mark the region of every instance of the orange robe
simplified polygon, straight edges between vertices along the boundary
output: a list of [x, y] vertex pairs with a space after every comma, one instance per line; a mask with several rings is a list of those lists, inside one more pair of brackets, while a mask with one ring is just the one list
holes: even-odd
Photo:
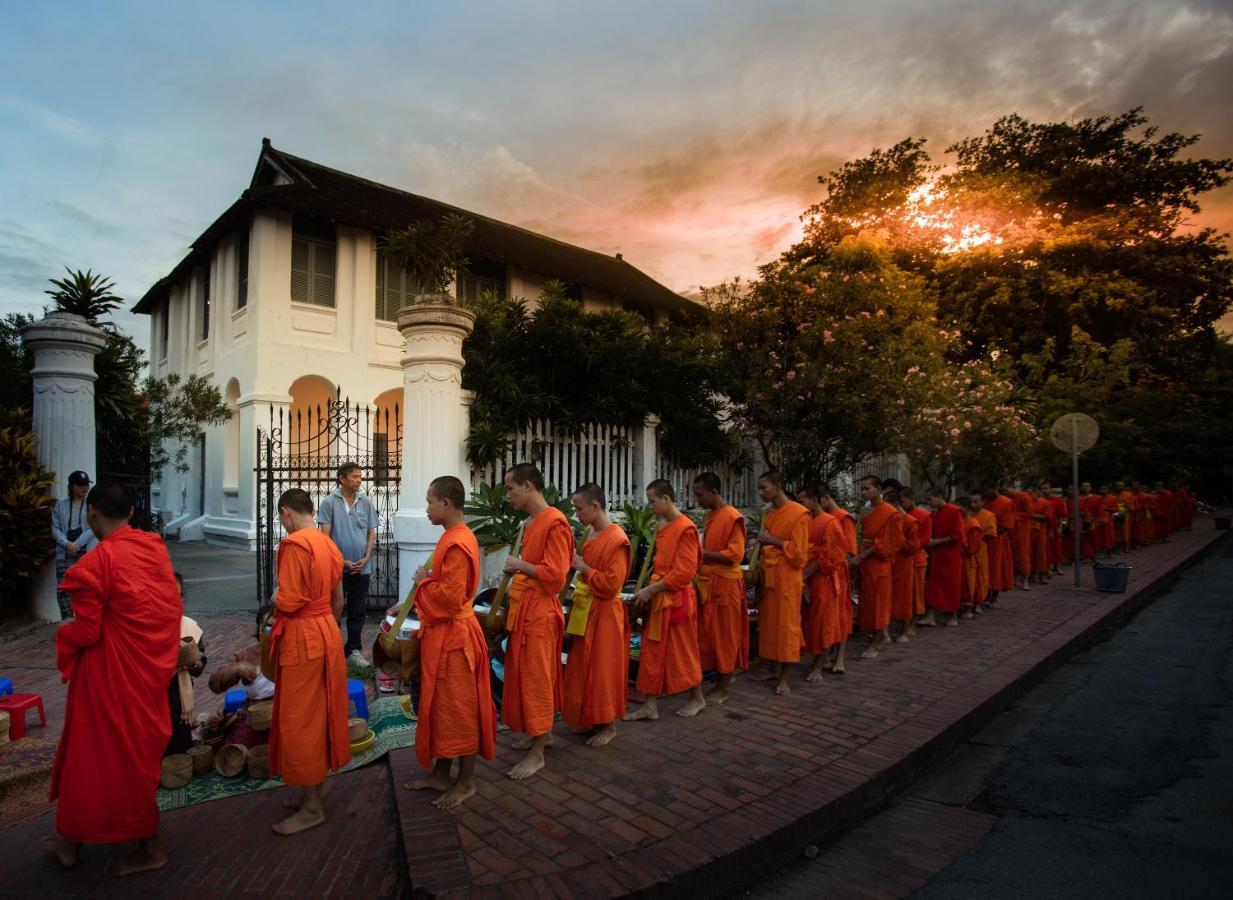
[[1172, 491], [1165, 489], [1157, 494], [1154, 513], [1155, 535], [1155, 540], [1164, 540], [1173, 532], [1173, 518], [1175, 510], [1175, 497]]
[[926, 582], [926, 601], [929, 606], [944, 612], [956, 612], [960, 607], [964, 572], [962, 552], [965, 538], [963, 514], [959, 507], [951, 503], [947, 503], [933, 513], [933, 540], [950, 536], [949, 542], [931, 548], [931, 560]]
[[809, 559], [809, 529], [811, 517], [807, 509], [794, 501], [787, 501], [781, 508], [769, 510], [764, 519], [763, 528], [784, 542], [783, 548], [765, 544], [760, 552], [759, 563], [762, 579], [759, 603], [759, 657], [779, 662], [795, 662], [799, 660], [802, 643], [801, 620], [801, 601], [804, 587], [803, 570]]
[[1070, 514], [1067, 510], [1066, 501], [1061, 497], [1054, 495], [1047, 498], [1053, 514], [1052, 523], [1049, 536], [1048, 559], [1050, 566], [1059, 565], [1065, 556], [1063, 545], [1064, 538], [1063, 534], [1062, 521], [1068, 518]]
[[893, 562], [892, 577], [892, 606], [891, 621], [906, 622], [914, 618], [914, 604], [916, 557], [921, 548], [916, 517], [905, 512], [900, 514], [900, 527], [904, 538]]
[[1100, 519], [1103, 509], [1103, 504], [1099, 496], [1092, 494], [1080, 496], [1079, 504], [1082, 530], [1081, 539], [1081, 551], [1083, 559], [1094, 559], [1097, 551], [1101, 549], [1099, 541]]
[[699, 642], [702, 669], [727, 674], [748, 668], [749, 636], [748, 607], [746, 589], [741, 563], [744, 558], [746, 543], [744, 520], [738, 508], [730, 505], [707, 513], [702, 536], [703, 550], [722, 554], [728, 563], [724, 564], [702, 562], [696, 584], [699, 603]]
[[580, 576], [591, 594], [591, 603], [584, 634], [573, 639], [564, 673], [564, 720], [574, 728], [588, 729], [609, 723], [625, 715], [629, 666], [630, 629], [628, 614], [620, 592], [628, 577], [631, 564], [631, 544], [620, 525], [611, 524], [604, 531], [593, 535], [583, 544], [582, 557], [592, 571], [586, 577]]
[[1117, 495], [1118, 510], [1122, 516], [1118, 537], [1119, 542], [1128, 548], [1135, 543], [1134, 522], [1137, 503], [1133, 494], [1129, 490], [1124, 490]]
[[1031, 575], [1032, 570], [1031, 521], [1033, 499], [1029, 493], [1019, 491], [1011, 494], [1015, 515], [1015, 522], [1012, 534], [1012, 542], [1014, 558], [1014, 575], [1019, 576]]
[[434, 548], [432, 572], [420, 582], [414, 598], [421, 626], [415, 633], [420, 643], [420, 697], [415, 745], [417, 759], [422, 766], [429, 767], [434, 759], [450, 759], [478, 754], [487, 759], [493, 759], [497, 716], [492, 699], [488, 647], [472, 606], [479, 580], [481, 555], [476, 537], [465, 524], [458, 524], [446, 530]]
[[997, 538], [993, 545], [990, 563], [990, 590], [995, 591], [1014, 590], [1014, 563], [1011, 537], [1016, 521], [1013, 501], [1004, 495], [998, 494], [987, 503], [985, 508], [996, 517], [998, 531]]
[[1054, 527], [1052, 507], [1046, 498], [1040, 497], [1033, 499], [1033, 515], [1042, 517], [1042, 519], [1032, 518], [1032, 568], [1034, 574], [1047, 574], [1050, 568], [1049, 557], [1049, 548], [1050, 535]]
[[[840, 573], [839, 589], [842, 600], [840, 605], [841, 627], [846, 624], [846, 634], [851, 635], [853, 624], [852, 582], [852, 569], [845, 563]], [[833, 515], [839, 521], [844, 538], [843, 548], [846, 558], [855, 555], [858, 551], [856, 519], [847, 510], [837, 507]]]
[[285, 784], [306, 787], [324, 783], [329, 771], [337, 771], [350, 761], [346, 664], [338, 624], [331, 606], [333, 590], [342, 577], [343, 559], [334, 541], [315, 528], [303, 528], [284, 537], [278, 549], [278, 587], [275, 598], [276, 618], [271, 634], [271, 655], [276, 667], [276, 688], [269, 740], [270, 775], [281, 774]]
[[869, 548], [873, 552], [859, 563], [859, 628], [865, 632], [877, 632], [887, 627], [890, 621], [892, 597], [893, 562], [902, 540], [902, 529], [898, 525], [899, 514], [890, 504], [883, 502], [869, 508], [861, 519], [861, 534], [862, 552]]
[[982, 529], [980, 548], [978, 555], [978, 581], [976, 601], [976, 605], [982, 605], [987, 601], [989, 592], [990, 564], [990, 555], [996, 539], [997, 530], [996, 517], [986, 509], [982, 508], [975, 515], [975, 519]]
[[913, 613], [921, 616], [926, 611], [925, 596], [925, 585], [928, 562], [928, 555], [927, 546], [932, 537], [932, 515], [925, 509], [917, 504], [909, 513], [916, 519], [917, 527], [917, 540], [919, 547], [916, 553], [914, 563], [913, 602]]
[[983, 594], [980, 567], [980, 555], [984, 548], [983, 528], [978, 518], [970, 517], [964, 520], [964, 541], [962, 549], [964, 564], [964, 576], [961, 597], [963, 605], [978, 605], [982, 602]]
[[71, 842], [109, 843], [153, 837], [159, 828], [159, 812], [156, 800], [162, 755], [171, 734], [167, 687], [175, 671], [179, 648], [182, 605], [167, 550], [158, 536], [122, 525], [68, 569], [59, 587], [71, 596], [75, 617], [60, 625], [55, 636], [57, 668], [69, 686], [64, 718], [51, 778], [51, 799], [56, 800], [56, 831]]
[[1135, 495], [1140, 514], [1137, 525], [1137, 542], [1141, 544], [1151, 543], [1155, 538], [1155, 527], [1153, 522], [1156, 498], [1151, 493], [1141, 492]]
[[[808, 580], [806, 587], [809, 599], [803, 625], [804, 651], [817, 655], [846, 640], [850, 631], [850, 598], [840, 593], [846, 581], [839, 577], [846, 569], [845, 537], [838, 518], [821, 511], [810, 523], [809, 537], [811, 560], [817, 564], [817, 570]], [[846, 622], [841, 612], [845, 606], [849, 610]]]
[[556, 712], [563, 707], [561, 652], [564, 634], [564, 616], [558, 595], [565, 585], [575, 547], [573, 534], [567, 519], [561, 511], [550, 506], [529, 520], [524, 527], [521, 559], [537, 567], [536, 577], [520, 573], [513, 577], [509, 591], [509, 638], [505, 663], [505, 681], [502, 697], [502, 721], [513, 730], [535, 736], [546, 734], [551, 729]]
[[697, 527], [682, 513], [659, 529], [656, 537], [652, 581], [665, 583], [669, 588], [654, 595], [643, 632], [636, 688], [644, 694], [658, 696], [689, 690], [701, 683], [701, 666], [698, 643], [696, 596], [692, 583], [698, 572], [701, 560], [701, 547]]

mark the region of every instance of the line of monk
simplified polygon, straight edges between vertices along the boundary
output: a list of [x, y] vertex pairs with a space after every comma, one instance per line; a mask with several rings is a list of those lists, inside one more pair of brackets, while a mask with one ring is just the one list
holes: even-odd
[[[527, 753], [507, 774], [521, 781], [543, 770], [557, 714], [595, 749], [615, 740], [618, 721], [655, 721], [664, 696], [687, 694], [676, 716], [690, 717], [728, 700], [737, 674], [751, 666], [751, 630], [744, 562], [754, 542], [758, 548], [758, 651], [779, 696], [790, 693], [789, 672], [803, 652], [813, 657], [806, 682], [845, 672], [845, 645], [853, 632], [852, 570], [857, 571], [857, 630], [873, 636], [861, 657], [874, 658], [888, 646], [892, 620], [901, 625], [896, 642], [911, 642], [917, 627], [958, 624], [995, 606], [999, 593], [1046, 581], [1069, 556], [1077, 526], [1084, 560], [1159, 541], [1191, 525], [1197, 503], [1187, 490], [1118, 482], [1097, 492], [1084, 482], [1077, 498], [1062, 499], [1047, 482], [1011, 492], [987, 486], [951, 502], [940, 487], [926, 490], [927, 512], [909, 487], [868, 475], [858, 481], [865, 507], [858, 523], [827, 487], [805, 486], [793, 500], [778, 472], [764, 472], [757, 481], [766, 516], [750, 542], [744, 515], [724, 498], [718, 476], [703, 472], [690, 487], [705, 514], [702, 531], [678, 508], [673, 485], [660, 478], [647, 485], [646, 498], [661, 524], [654, 536], [648, 582], [626, 603], [622, 593], [632, 574], [633, 548], [623, 529], [609, 519], [603, 487], [586, 483], [571, 495], [575, 516], [588, 533], [577, 547], [568, 518], [546, 502], [541, 472], [524, 462], [503, 477], [511, 504], [527, 515], [520, 552], [503, 565], [511, 580], [501, 718], [523, 737], [512, 746]], [[177, 664], [182, 602], [162, 539], [128, 526], [132, 505], [121, 486], [100, 484], [87, 497], [87, 516], [100, 547], [68, 570], [61, 587], [72, 595], [76, 616], [57, 631], [57, 665], [71, 688], [51, 781], [57, 828], [44, 845], [65, 867], [77, 864], [82, 843], [138, 842], [136, 850], [108, 864], [108, 874], [123, 875], [165, 866], [155, 794], [170, 727], [166, 686]], [[271, 772], [301, 790], [273, 831], [292, 836], [326, 821], [321, 784], [349, 762], [346, 673], [340, 629], [342, 558], [334, 542], [315, 527], [313, 503], [305, 490], [290, 489], [276, 503], [283, 528], [268, 650], [277, 682], [269, 743]], [[427, 519], [443, 529], [429, 564], [414, 573], [421, 695], [414, 752], [428, 774], [404, 786], [440, 792], [434, 805], [451, 810], [476, 794], [476, 760], [494, 758], [497, 715], [492, 695], [488, 644], [473, 605], [480, 578], [480, 548], [465, 520], [463, 482], [449, 475], [432, 480], [425, 497]], [[632, 612], [643, 623], [636, 685], [643, 702], [631, 713], [627, 705]], [[575, 572], [568, 661], [560, 663], [566, 630], [562, 598]], [[716, 686], [704, 697], [703, 670], [716, 673]]]

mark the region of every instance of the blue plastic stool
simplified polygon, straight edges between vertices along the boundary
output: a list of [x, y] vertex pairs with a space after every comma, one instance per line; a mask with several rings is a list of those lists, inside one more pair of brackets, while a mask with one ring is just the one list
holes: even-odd
[[6, 677], [4, 678], [0, 678], [0, 696], [11, 695], [14, 693], [14, 688], [12, 680]]
[[358, 679], [348, 679], [348, 703], [355, 703], [356, 713], [358, 717], [368, 719], [368, 707], [366, 691], [364, 682]]
[[246, 701], [246, 692], [242, 689], [231, 689], [226, 692], [224, 706], [224, 715], [240, 710], [244, 709]]

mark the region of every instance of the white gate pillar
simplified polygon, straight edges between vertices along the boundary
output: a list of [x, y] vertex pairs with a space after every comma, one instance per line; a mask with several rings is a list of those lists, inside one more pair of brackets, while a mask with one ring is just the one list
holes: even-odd
[[399, 313], [398, 324], [407, 346], [402, 362], [404, 374], [404, 416], [399, 510], [394, 517], [394, 536], [399, 548], [399, 596], [408, 593], [415, 569], [427, 559], [442, 531], [427, 520], [425, 497], [428, 484], [435, 476], [454, 475], [469, 487], [466, 445], [469, 417], [462, 387], [462, 343], [474, 328], [475, 314], [444, 295], [425, 295]]
[[[94, 384], [97, 378], [93, 360], [106, 344], [106, 334], [87, 323], [84, 317], [64, 312], [54, 312], [22, 329], [23, 342], [34, 353], [32, 421], [39, 466], [57, 475], [50, 492], [57, 500], [67, 495], [67, 475], [78, 469], [88, 472], [97, 480]], [[32, 613], [47, 621], [59, 621], [60, 614], [56, 596], [55, 566], [53, 561], [36, 577], [32, 602]]]

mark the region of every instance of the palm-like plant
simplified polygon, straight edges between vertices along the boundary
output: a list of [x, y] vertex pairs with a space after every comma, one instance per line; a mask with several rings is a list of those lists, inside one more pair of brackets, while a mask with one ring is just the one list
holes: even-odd
[[453, 212], [443, 217], [439, 222], [424, 221], [416, 222], [402, 229], [388, 233], [380, 240], [379, 249], [393, 264], [403, 267], [420, 290], [426, 293], [443, 293], [456, 272], [469, 264], [463, 250], [475, 227], [473, 220]]
[[53, 298], [57, 310], [83, 316], [92, 325], [97, 325], [100, 318], [123, 304], [122, 298], [113, 293], [114, 285], [111, 279], [88, 270], [84, 272], [65, 267], [69, 277], [61, 279], [48, 279], [56, 288], [44, 292]]

